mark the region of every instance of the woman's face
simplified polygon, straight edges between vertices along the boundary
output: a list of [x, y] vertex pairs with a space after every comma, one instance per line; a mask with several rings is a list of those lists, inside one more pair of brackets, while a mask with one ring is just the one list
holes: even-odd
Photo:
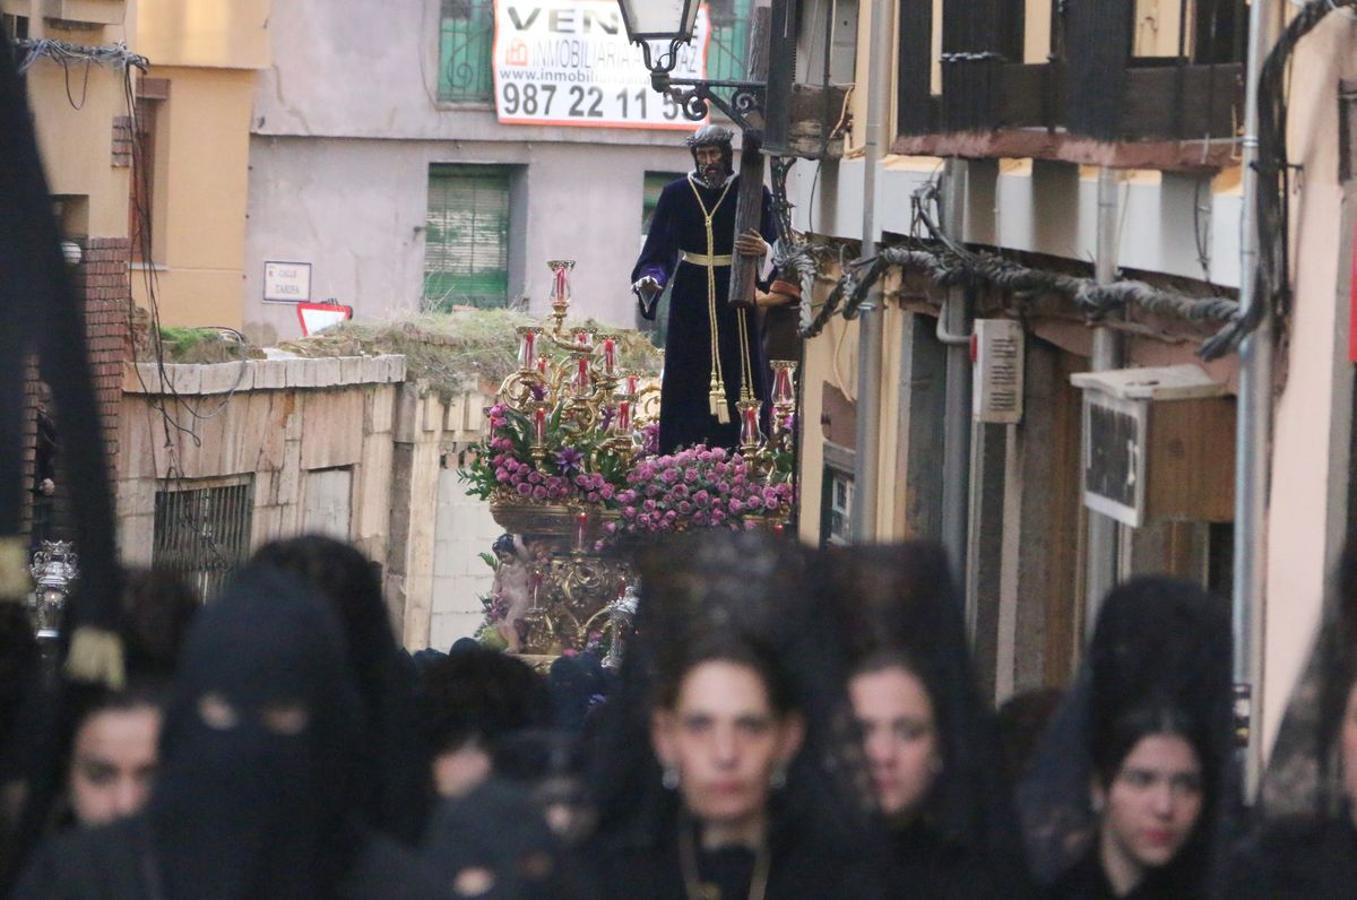
[[161, 720], [160, 710], [146, 704], [129, 708], [106, 709], [93, 713], [81, 723], [75, 734], [69, 776], [70, 797], [76, 818], [83, 827], [104, 824], [133, 814], [140, 810], [149, 796], [157, 763], [157, 745]]
[[687, 810], [703, 823], [735, 825], [760, 817], [764, 813], [774, 770], [789, 763], [799, 748], [803, 729], [798, 715], [779, 716], [772, 708], [764, 681], [756, 669], [741, 663], [717, 660], [699, 663], [684, 676], [673, 708], [657, 710], [652, 719], [652, 746], [662, 765], [677, 772], [680, 790]]
[[1340, 742], [1344, 784], [1344, 790], [1356, 825], [1357, 823], [1357, 683], [1354, 683], [1348, 695], [1340, 731]]
[[889, 816], [912, 817], [921, 807], [941, 769], [940, 745], [931, 701], [920, 679], [899, 665], [855, 675], [849, 683], [849, 692], [855, 715], [863, 734], [865, 751], [875, 793], [881, 808]]
[[1203, 792], [1200, 760], [1193, 746], [1180, 735], [1160, 734], [1142, 737], [1127, 756], [1109, 786], [1094, 785], [1095, 806], [1102, 806], [1102, 851], [1104, 865], [1111, 871], [1125, 872], [1136, 882], [1147, 871], [1164, 866], [1173, 859], [1192, 835], [1203, 807]]

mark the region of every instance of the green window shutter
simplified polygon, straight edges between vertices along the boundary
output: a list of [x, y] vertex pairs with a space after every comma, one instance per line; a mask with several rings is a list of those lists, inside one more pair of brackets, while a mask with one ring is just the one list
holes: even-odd
[[713, 80], [745, 80], [747, 76], [748, 47], [750, 38], [752, 0], [720, 0], [710, 4], [711, 37], [708, 49], [707, 78]]
[[671, 182], [683, 177], [683, 173], [651, 172], [646, 172], [644, 176], [642, 222], [641, 234], [649, 234], [652, 220], [664, 187]]
[[442, 0], [439, 37], [440, 63], [438, 81], [438, 100], [446, 102], [489, 102], [493, 97], [492, 54], [494, 23], [493, 0]]
[[448, 309], [456, 304], [498, 308], [508, 304], [509, 172], [506, 167], [484, 166], [436, 165], [430, 167], [424, 285], [425, 308]]

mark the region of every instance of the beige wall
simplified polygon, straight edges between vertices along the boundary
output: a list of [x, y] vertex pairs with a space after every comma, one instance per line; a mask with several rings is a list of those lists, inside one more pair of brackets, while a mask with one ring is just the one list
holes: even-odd
[[[46, 173], [52, 194], [86, 196], [89, 202], [73, 215], [68, 209], [63, 226], [68, 234], [110, 238], [127, 237], [129, 169], [112, 166], [113, 119], [127, 114], [123, 70], [111, 67], [71, 65], [69, 75], [56, 63], [45, 59], [37, 61], [27, 72], [28, 95]], [[104, 2], [94, 5], [92, 18], [114, 18], [120, 21], [76, 30], [54, 29], [44, 17], [41, 0], [0, 0], [0, 12], [29, 17], [29, 33], [32, 38], [44, 37], [83, 44], [126, 42], [134, 47], [135, 0], [122, 3]]]
[[271, 58], [267, 27], [272, 5], [271, 0], [138, 0], [137, 49], [156, 65], [257, 69], [270, 66]]
[[1271, 742], [1313, 638], [1328, 577], [1336, 562], [1346, 509], [1343, 488], [1349, 481], [1347, 446], [1350, 419], [1351, 367], [1346, 358], [1347, 304], [1339, 292], [1347, 280], [1339, 270], [1343, 191], [1337, 180], [1337, 86], [1339, 79], [1357, 77], [1357, 44], [1346, 16], [1332, 15], [1301, 43], [1294, 59], [1290, 93], [1290, 158], [1305, 169], [1301, 190], [1293, 200], [1295, 296], [1288, 357], [1278, 359], [1278, 371], [1285, 371], [1285, 388], [1276, 407], [1268, 536], [1262, 723], [1265, 747]]
[[[153, 225], [158, 298], [162, 322], [167, 325], [221, 325], [239, 328], [243, 321], [243, 278], [249, 154], [249, 126], [255, 73], [251, 70], [153, 67], [147, 76], [169, 80], [169, 99], [158, 103]], [[137, 303], [147, 305], [145, 278], [133, 278]]]

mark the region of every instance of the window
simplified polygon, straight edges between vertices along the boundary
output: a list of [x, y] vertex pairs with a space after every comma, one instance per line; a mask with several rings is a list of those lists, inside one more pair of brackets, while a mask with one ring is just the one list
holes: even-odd
[[178, 485], [156, 492], [154, 510], [153, 566], [175, 572], [195, 587], [204, 601], [212, 599], [232, 572], [246, 560], [250, 545], [253, 503], [253, 483], [248, 480], [202, 487], [183, 487]]
[[510, 192], [510, 168], [482, 165], [435, 165], [430, 167], [425, 259], [424, 304], [426, 309], [445, 310], [458, 305], [494, 307], [507, 305]]
[[821, 546], [851, 544], [851, 533], [854, 489], [853, 468], [853, 451], [828, 441], [824, 444], [825, 462], [823, 472], [821, 499], [821, 521], [820, 538]]
[[750, 16], [753, 0], [711, 0], [709, 7], [711, 34], [708, 52], [707, 79], [744, 80], [747, 76], [747, 65], [751, 23]]
[[493, 88], [491, 63], [494, 31], [493, 0], [441, 0], [438, 94], [439, 101], [485, 103], [492, 99]]
[[15, 14], [4, 14], [0, 19], [0, 25], [12, 41], [26, 40], [29, 36], [29, 17]]

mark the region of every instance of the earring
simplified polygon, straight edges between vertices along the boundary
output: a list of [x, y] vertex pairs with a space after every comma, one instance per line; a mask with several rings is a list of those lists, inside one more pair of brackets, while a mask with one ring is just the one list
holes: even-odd
[[769, 782], [770, 787], [774, 790], [780, 790], [786, 786], [787, 782], [787, 768], [785, 764], [779, 763], [773, 770], [770, 775]]
[[680, 784], [680, 776], [676, 767], [670, 766], [665, 766], [662, 775], [662, 786], [669, 791], [677, 790]]

